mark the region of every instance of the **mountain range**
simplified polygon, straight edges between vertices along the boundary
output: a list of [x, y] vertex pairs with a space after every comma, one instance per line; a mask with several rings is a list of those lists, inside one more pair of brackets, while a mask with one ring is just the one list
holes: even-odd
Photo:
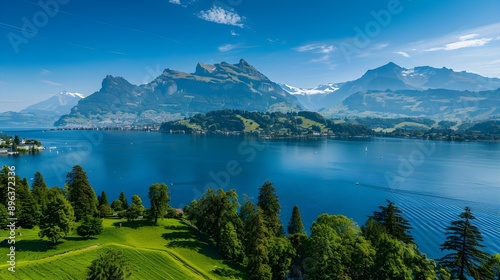
[[25, 127], [52, 127], [57, 120], [63, 115], [69, 113], [73, 107], [77, 105], [80, 100], [84, 98], [83, 94], [63, 91], [58, 94], [56, 94], [45, 100], [32, 105], [18, 112], [11, 111], [0, 113], [0, 127], [14, 127], [18, 128]]
[[147, 124], [158, 123], [206, 112], [223, 109], [236, 109], [252, 111], [291, 111], [301, 109], [301, 105], [295, 97], [270, 80], [242, 58], [236, 65], [223, 62], [214, 65], [198, 63], [194, 73], [189, 73], [168, 69], [164, 70], [162, 74], [151, 82], [143, 85], [133, 85], [123, 78], [109, 75], [103, 80], [101, 89], [83, 100], [66, 115], [62, 116], [54, 125], [59, 126], [106, 126]]
[[242, 58], [236, 65], [224, 62], [212, 64], [197, 63], [194, 74], [169, 69], [165, 69], [161, 75], [149, 83], [141, 85], [132, 84], [122, 77], [106, 76], [102, 82], [101, 89], [85, 98], [80, 93], [62, 92], [44, 101], [33, 105], [19, 112], [0, 113], [0, 127], [48, 127], [53, 125], [66, 127], [117, 126], [155, 124], [217, 110], [228, 109], [267, 112], [279, 111], [284, 112], [304, 110], [316, 111], [328, 118], [375, 117], [380, 118], [423, 117], [437, 120], [470, 121], [486, 120], [500, 117], [500, 79], [485, 77], [464, 71], [458, 72], [448, 68], [437, 68], [422, 66], [407, 69], [392, 63], [370, 70], [356, 80], [340, 83], [332, 83], [320, 85], [314, 88], [301, 88], [286, 84], [276, 84]]
[[[338, 89], [332, 92], [326, 92], [323, 94], [310, 94], [317, 92], [314, 90], [301, 89], [308, 97], [307, 102], [302, 101], [307, 110], [320, 111], [327, 110], [338, 105], [352, 94], [373, 91], [379, 91], [418, 90], [423, 91], [431, 89], [442, 89], [458, 91], [481, 92], [479, 91], [494, 90], [500, 88], [500, 79], [496, 78], [488, 78], [476, 74], [463, 71], [457, 72], [445, 67], [441, 68], [435, 68], [427, 66], [421, 66], [409, 69], [401, 67], [391, 62], [383, 66], [369, 70], [360, 78], [337, 85]], [[282, 88], [294, 94], [296, 91], [286, 86]]]

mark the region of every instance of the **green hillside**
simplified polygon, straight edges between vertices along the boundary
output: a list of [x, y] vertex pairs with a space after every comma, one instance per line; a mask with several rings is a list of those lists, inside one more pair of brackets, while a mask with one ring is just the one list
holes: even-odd
[[[132, 276], [128, 279], [224, 279], [245, 278], [243, 268], [223, 261], [211, 243], [197, 236], [194, 230], [179, 220], [173, 219], [159, 220], [159, 226], [151, 226], [146, 221], [138, 220], [130, 223], [125, 220], [111, 219], [104, 219], [103, 223], [104, 229], [102, 234], [90, 239], [83, 238], [73, 233], [54, 246], [48, 240], [38, 238], [38, 228], [16, 230], [23, 235], [16, 236], [16, 272], [12, 273], [6, 269], [10, 266], [4, 261], [0, 266], [0, 279], [85, 279], [86, 269], [95, 258], [107, 248], [111, 247], [122, 251], [132, 264]], [[213, 271], [218, 268], [222, 268], [233, 273], [234, 278], [221, 277]], [[0, 250], [0, 254], [5, 257], [8, 252], [4, 246]], [[4, 236], [8, 235], [6, 230]]]

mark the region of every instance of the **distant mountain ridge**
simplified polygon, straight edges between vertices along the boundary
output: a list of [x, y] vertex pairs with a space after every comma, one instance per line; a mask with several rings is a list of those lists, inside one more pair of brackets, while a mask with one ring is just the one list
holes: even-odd
[[301, 106], [297, 99], [270, 80], [242, 58], [236, 65], [223, 62], [214, 65], [198, 63], [194, 73], [189, 73], [168, 69], [150, 83], [138, 86], [130, 83], [122, 77], [114, 77], [109, 75], [103, 80], [101, 89], [83, 100], [71, 110], [69, 114], [61, 117], [54, 125], [59, 126], [105, 126], [161, 123], [162, 122], [216, 110], [225, 109], [237, 109], [253, 111], [290, 111], [299, 110]]
[[80, 100], [84, 98], [84, 95], [74, 92], [63, 91], [58, 94], [56, 94], [45, 100], [32, 105], [18, 112], [8, 112], [0, 113], [0, 125], [3, 127], [14, 127], [18, 128], [25, 127], [52, 127], [55, 121], [57, 121], [63, 114], [68, 114], [75, 105], [77, 105]]
[[[355, 80], [339, 84], [339, 88], [334, 92], [325, 95], [320, 98], [309, 99], [309, 104], [304, 104], [308, 109], [315, 110], [328, 109], [340, 104], [344, 100], [352, 94], [360, 92], [393, 90], [417, 90], [440, 89], [477, 92], [500, 88], [500, 79], [484, 77], [476, 74], [463, 71], [456, 72], [448, 68], [436, 68], [428, 66], [420, 66], [409, 69], [404, 68], [392, 62], [374, 69], [369, 70], [361, 77]], [[288, 91], [294, 93], [293, 89], [282, 87]]]

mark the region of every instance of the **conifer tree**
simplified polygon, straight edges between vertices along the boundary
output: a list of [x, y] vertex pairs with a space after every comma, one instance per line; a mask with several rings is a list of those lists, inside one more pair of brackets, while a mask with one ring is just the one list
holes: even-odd
[[129, 207], [127, 199], [123, 191], [122, 192], [121, 191], [118, 199], [122, 202], [122, 209], [125, 210]]
[[480, 268], [485, 264], [488, 259], [488, 254], [480, 249], [486, 247], [480, 243], [484, 240], [483, 239], [479, 229], [471, 223], [475, 219], [469, 207], [465, 207], [464, 212], [459, 215], [460, 220], [452, 221], [450, 226], [446, 227], [446, 241], [441, 246], [441, 251], [452, 251], [441, 259], [441, 264], [450, 270], [453, 276], [461, 280], [466, 280], [468, 275], [476, 279], [482, 279], [486, 277]]
[[292, 215], [287, 228], [288, 234], [290, 235], [298, 233], [304, 233], [304, 227], [299, 209], [297, 205], [295, 205], [292, 211]]
[[270, 234], [266, 227], [262, 212], [259, 208], [255, 215], [252, 216], [250, 221], [252, 230], [249, 241], [250, 247], [250, 253], [248, 257], [248, 280], [265, 280], [272, 279], [272, 273], [271, 268], [269, 265], [269, 244]]
[[108, 198], [106, 193], [104, 192], [106, 191], [102, 191], [101, 195], [98, 198], [98, 209], [100, 216], [102, 216], [104, 217], [108, 215], [111, 215], [113, 210], [111, 208], [109, 204]]
[[374, 211], [373, 216], [373, 220], [383, 225], [387, 233], [397, 239], [406, 243], [413, 243], [413, 238], [410, 234], [411, 227], [409, 223], [406, 219], [402, 217], [402, 210], [396, 206], [391, 200], [387, 200], [388, 205], [379, 207], [380, 211]]
[[16, 181], [16, 216], [19, 221], [19, 225], [26, 228], [33, 228], [38, 222], [40, 218], [41, 214], [38, 205], [29, 190], [29, 185], [25, 177], [22, 181]]
[[41, 173], [37, 171], [34, 175], [32, 186], [32, 194], [36, 202], [39, 206], [42, 211], [46, 209], [47, 207], [48, 199], [47, 194], [48, 196], [49, 189], [47, 186]]
[[96, 195], [92, 187], [91, 187], [86, 174], [82, 167], [76, 164], [72, 169], [72, 171], [67, 174], [67, 191], [68, 199], [73, 207], [75, 216], [77, 221], [78, 221], [89, 215], [94, 216], [97, 212], [97, 200]]
[[282, 228], [282, 224], [279, 215], [281, 208], [279, 203], [279, 199], [276, 193], [276, 190], [272, 183], [267, 180], [260, 189], [259, 187], [259, 193], [257, 206], [262, 210], [262, 216], [266, 224], [266, 227], [271, 235], [272, 236], [279, 236], [280, 228]]

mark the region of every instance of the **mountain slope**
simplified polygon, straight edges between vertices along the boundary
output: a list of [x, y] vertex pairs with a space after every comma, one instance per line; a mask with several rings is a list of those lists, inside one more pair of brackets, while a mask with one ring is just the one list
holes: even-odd
[[252, 111], [287, 111], [300, 109], [300, 105], [295, 97], [285, 91], [278, 85], [270, 80], [242, 58], [237, 65], [224, 62], [213, 65], [198, 63], [194, 73], [188, 73], [167, 69], [158, 77], [150, 83], [139, 86], [131, 84], [123, 78], [119, 77], [107, 76], [102, 83], [102, 89], [88, 97], [72, 109], [71, 113], [62, 117], [55, 125], [68, 126], [76, 125], [85, 126], [93, 125], [104, 126], [142, 124], [159, 123], [170, 120], [215, 110], [226, 109], [238, 109]]
[[424, 117], [438, 120], [477, 121], [500, 117], [500, 89], [478, 92], [462, 91], [442, 89], [429, 89], [424, 91], [418, 90], [376, 91], [371, 91], [364, 93], [359, 92], [353, 94], [348, 97], [338, 105], [322, 112], [325, 116], [346, 117], [378, 117], [383, 118], [406, 117]]
[[0, 127], [49, 127], [53, 126], [54, 122], [60, 118], [63, 114], [68, 114], [75, 105], [77, 105], [80, 100], [84, 98], [83, 94], [64, 91], [45, 100], [30, 106], [18, 112], [8, 112], [0, 113]]
[[500, 79], [496, 78], [489, 78], [463, 71], [461, 72], [456, 72], [448, 68], [435, 68], [427, 66], [421, 66], [409, 69], [403, 68], [391, 62], [378, 68], [369, 70], [361, 77], [355, 80], [343, 83], [337, 91], [326, 95], [321, 98], [308, 100], [311, 104], [306, 103], [308, 108], [318, 110], [321, 108], [330, 108], [337, 105], [351, 95], [358, 92], [378, 91], [393, 90], [391, 91], [404, 90], [416, 90], [443, 89], [475, 92], [489, 90], [494, 90], [500, 87]]

